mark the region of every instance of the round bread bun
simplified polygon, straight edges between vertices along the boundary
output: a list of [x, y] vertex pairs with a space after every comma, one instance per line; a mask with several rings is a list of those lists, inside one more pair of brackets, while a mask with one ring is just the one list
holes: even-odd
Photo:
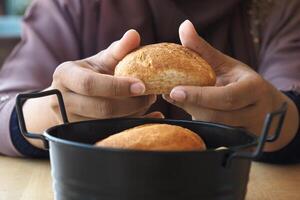
[[173, 125], [163, 124], [146, 124], [129, 129], [113, 135], [96, 143], [95, 145], [101, 147], [105, 147], [127, 149], [141, 150], [154, 151], [195, 151], [193, 150], [201, 151], [205, 150], [206, 146], [203, 140], [197, 134], [193, 132], [188, 129]]
[[115, 76], [130, 77], [137, 78], [144, 82], [146, 89], [145, 94], [169, 94], [174, 87], [179, 85], [198, 86], [214, 86], [216, 81], [216, 76], [211, 66], [195, 52], [181, 45], [170, 43], [159, 43], [144, 46], [132, 52], [123, 58], [118, 64], [115, 69]]

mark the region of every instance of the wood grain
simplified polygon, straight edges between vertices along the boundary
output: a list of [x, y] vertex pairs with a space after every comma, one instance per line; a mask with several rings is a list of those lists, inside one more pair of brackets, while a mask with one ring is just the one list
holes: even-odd
[[48, 160], [40, 160], [20, 159], [16, 158], [0, 157], [0, 200], [49, 200], [53, 199], [51, 178], [50, 171], [50, 165]]
[[[0, 200], [49, 200], [53, 199], [50, 165], [48, 160], [39, 160], [23, 159], [3, 157], [0, 156]], [[253, 163], [250, 175], [250, 180], [246, 200], [289, 200], [287, 199], [295, 200], [300, 199], [300, 191], [299, 187], [300, 183], [300, 165], [288, 165], [284, 166], [278, 165], [273, 165], [258, 163]]]
[[274, 165], [259, 163], [253, 163], [252, 168], [250, 174], [250, 179], [249, 183], [248, 188], [247, 200], [300, 200], [300, 165]]

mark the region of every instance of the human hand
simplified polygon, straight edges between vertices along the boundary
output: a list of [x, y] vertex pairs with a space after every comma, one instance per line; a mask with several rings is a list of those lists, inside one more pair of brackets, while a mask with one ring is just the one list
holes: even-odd
[[[53, 75], [53, 81], [50, 87], [45, 90], [56, 89], [60, 90], [63, 96], [69, 120], [72, 122], [93, 119], [97, 119], [121, 117], [142, 117], [148, 109], [156, 100], [156, 95], [141, 96], [145, 90], [145, 86], [140, 80], [132, 78], [114, 77], [113, 75], [115, 67], [122, 58], [140, 45], [140, 36], [135, 30], [128, 30], [120, 40], [113, 43], [106, 49], [91, 57], [82, 60], [66, 62], [57, 67]], [[56, 96], [37, 99], [30, 99], [24, 105], [23, 109], [28, 131], [35, 132], [42, 132], [46, 129], [62, 122], [60, 115], [59, 107]], [[38, 147], [42, 146], [39, 142], [28, 139], [32, 144]], [[158, 112], [145, 116], [150, 117], [162, 117]]]
[[182, 108], [191, 115], [193, 119], [220, 123], [236, 126], [243, 127], [259, 136], [266, 114], [279, 108], [284, 101], [288, 102], [289, 106], [287, 117], [293, 121], [285, 120], [284, 128], [285, 132], [279, 140], [273, 144], [268, 146], [267, 150], [275, 150], [280, 148], [287, 144], [293, 137], [297, 131], [298, 123], [298, 116], [296, 108], [293, 102], [270, 84], [254, 71], [249, 66], [222, 53], [211, 46], [198, 35], [191, 22], [186, 21], [179, 27], [179, 33], [182, 45], [196, 51], [200, 55], [212, 66], [216, 73], [217, 77], [217, 81], [216, 86], [210, 87], [178, 86], [171, 91], [170, 96], [164, 96], [167, 101], [177, 106]]
[[[138, 47], [140, 43], [140, 36], [136, 31], [131, 30], [124, 34], [122, 39], [113, 43], [107, 49], [102, 51], [96, 55], [89, 58], [77, 61], [67, 62], [60, 65], [56, 70], [53, 76], [53, 82], [51, 88], [59, 89], [63, 94], [64, 99], [70, 120], [73, 121], [80, 121], [90, 119], [98, 119], [141, 115], [156, 101], [156, 97], [154, 95], [148, 96], [141, 96], [145, 90], [145, 86], [140, 80], [132, 78], [114, 77], [113, 75], [115, 66], [117, 65], [120, 60], [130, 52]], [[59, 120], [60, 119], [59, 114], [57, 100], [54, 98], [51, 105]]]

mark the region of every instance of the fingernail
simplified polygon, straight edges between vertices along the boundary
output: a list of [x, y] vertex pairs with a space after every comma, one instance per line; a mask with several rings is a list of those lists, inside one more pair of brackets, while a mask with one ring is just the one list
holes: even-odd
[[162, 98], [170, 103], [175, 103], [175, 99], [174, 101], [170, 96], [171, 95], [166, 94], [163, 94], [162, 97]]
[[155, 95], [151, 95], [150, 98], [150, 103], [152, 104], [156, 102], [157, 98], [157, 96]]
[[180, 102], [184, 101], [186, 97], [186, 93], [182, 90], [174, 90], [170, 93], [170, 97], [174, 100]]
[[193, 23], [188, 19], [187, 19], [183, 22], [186, 23]]
[[163, 113], [156, 111], [157, 112], [153, 112], [152, 115], [153, 118], [165, 118], [165, 115], [164, 117]]
[[145, 86], [141, 83], [134, 83], [130, 86], [130, 90], [132, 94], [139, 95], [143, 94], [145, 91]]
[[124, 34], [121, 39], [125, 38], [131, 30], [127, 30]]

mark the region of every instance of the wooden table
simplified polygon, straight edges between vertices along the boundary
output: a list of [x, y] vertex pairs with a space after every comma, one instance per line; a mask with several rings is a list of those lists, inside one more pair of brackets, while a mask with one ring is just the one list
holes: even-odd
[[[0, 200], [49, 200], [53, 199], [52, 187], [49, 161], [45, 160], [36, 160], [22, 159], [3, 157], [0, 156]], [[259, 163], [253, 163], [250, 176], [250, 179], [247, 196], [246, 200], [300, 200], [300, 165], [281, 166], [277, 165], [271, 165]]]

